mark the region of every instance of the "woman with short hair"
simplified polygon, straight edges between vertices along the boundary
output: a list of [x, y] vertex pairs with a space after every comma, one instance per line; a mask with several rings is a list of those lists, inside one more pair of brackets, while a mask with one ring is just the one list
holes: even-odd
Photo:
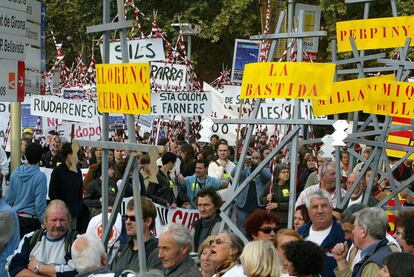
[[211, 254], [210, 242], [215, 240], [215, 236], [213, 235], [209, 235], [200, 245], [198, 251], [198, 256], [200, 263], [200, 269], [202, 277], [211, 277], [214, 275], [215, 271], [215, 267], [213, 262], [212, 262], [210, 258]]
[[253, 213], [249, 215], [245, 222], [245, 229], [249, 239], [252, 240], [268, 240], [273, 241], [279, 228], [279, 220], [276, 215], [265, 210], [261, 209], [256, 209]]
[[290, 276], [305, 277], [310, 277], [314, 275], [319, 275], [322, 271], [324, 267], [324, 257], [325, 255], [320, 247], [316, 244], [310, 241], [292, 241], [282, 246], [285, 254], [286, 260], [285, 262]]
[[239, 237], [232, 233], [223, 232], [217, 235], [215, 239], [211, 241], [210, 247], [211, 249], [211, 253], [210, 260], [215, 264], [216, 268], [216, 274], [212, 277], [239, 277], [244, 276], [243, 269], [241, 265], [238, 260], [243, 250], [244, 244], [242, 240]]

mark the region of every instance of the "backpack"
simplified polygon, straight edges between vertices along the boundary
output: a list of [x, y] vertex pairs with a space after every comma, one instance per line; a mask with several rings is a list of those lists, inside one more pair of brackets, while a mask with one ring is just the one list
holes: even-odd
[[[65, 262], [68, 263], [68, 262], [71, 258], [71, 247], [78, 234], [76, 230], [73, 230], [69, 229], [66, 234], [64, 240], [65, 257]], [[44, 228], [36, 230], [31, 238], [29, 245], [29, 253], [32, 251], [36, 244], [40, 241], [46, 230], [47, 229]]]

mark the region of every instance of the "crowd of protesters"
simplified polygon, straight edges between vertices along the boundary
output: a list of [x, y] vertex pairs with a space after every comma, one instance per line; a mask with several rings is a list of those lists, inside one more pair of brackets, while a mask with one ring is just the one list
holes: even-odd
[[[240, 171], [239, 184], [234, 183], [240, 149], [229, 145], [225, 139], [213, 135], [209, 143], [188, 142], [182, 134], [159, 140], [158, 145], [165, 145], [165, 151], [155, 158], [146, 153], [109, 149], [108, 178], [108, 211], [102, 210], [102, 148], [74, 148], [71, 143], [63, 141], [57, 132], [50, 131], [44, 144], [32, 141], [29, 129], [21, 140], [22, 165], [9, 174], [7, 155], [0, 148], [0, 166], [3, 182], [0, 207], [0, 276], [114, 276], [248, 276], [252, 277], [305, 276], [414, 276], [414, 211], [408, 210], [398, 214], [392, 230], [385, 209], [374, 207], [390, 193], [390, 180], [372, 175], [373, 169], [369, 167], [361, 177], [361, 172], [372, 153], [370, 146], [359, 147], [360, 160], [353, 162], [345, 148], [340, 154], [340, 169], [338, 173], [332, 159], [324, 158], [316, 148], [301, 147], [299, 151], [296, 177], [290, 174], [289, 154], [287, 148], [277, 153], [274, 159], [262, 168], [254, 178], [248, 178], [276, 146], [275, 137], [263, 133], [249, 145], [249, 152]], [[143, 229], [137, 231], [134, 200], [129, 200], [124, 215], [117, 214], [106, 249], [102, 243], [102, 217], [111, 213], [130, 155], [136, 155], [138, 161]], [[170, 208], [198, 209], [200, 216], [189, 228], [172, 222], [154, 233], [157, 212], [154, 203]], [[241, 232], [222, 231], [221, 206], [245, 180], [250, 180], [232, 201], [229, 218]], [[395, 164], [396, 160], [389, 158], [394, 179], [399, 182], [406, 180], [413, 174], [413, 163], [409, 160]], [[413, 189], [409, 185], [401, 194], [407, 207], [414, 205]], [[145, 251], [147, 272], [140, 272], [139, 251]], [[133, 196], [132, 177], [128, 175], [124, 197]], [[295, 206], [289, 207], [292, 177], [296, 186]], [[350, 189], [352, 193], [342, 209], [337, 208]], [[339, 200], [336, 186], [337, 174], [342, 182]], [[50, 181], [39, 167], [51, 168]], [[122, 142], [122, 133], [118, 132], [111, 140]], [[137, 232], [143, 232], [144, 246], [139, 243]], [[289, 209], [295, 209], [293, 222], [289, 222]], [[371, 192], [366, 191], [371, 178], [373, 182]], [[81, 168], [88, 168], [87, 176], [82, 176]], [[147, 134], [139, 143], [146, 143]], [[369, 201], [363, 201], [366, 194]]]

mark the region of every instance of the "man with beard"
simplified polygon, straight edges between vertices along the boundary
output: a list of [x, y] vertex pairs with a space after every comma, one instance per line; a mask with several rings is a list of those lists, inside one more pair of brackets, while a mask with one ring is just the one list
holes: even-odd
[[[239, 229], [245, 232], [244, 227], [244, 222], [248, 215], [252, 213], [255, 209], [261, 206], [260, 198], [264, 192], [268, 183], [271, 178], [271, 172], [269, 167], [264, 167], [260, 172], [242, 191], [235, 199], [235, 203], [237, 207], [237, 217], [236, 222]], [[246, 162], [246, 166], [241, 172], [239, 184], [242, 184], [245, 179], [255, 170], [257, 166], [262, 160], [262, 158], [259, 151], [254, 151], [250, 159], [250, 156]], [[233, 176], [235, 173], [235, 169], [233, 169], [232, 174]]]
[[44, 221], [45, 229], [40, 229], [24, 236], [20, 243], [18, 248], [13, 255], [9, 257], [7, 266], [6, 267], [11, 277], [18, 276], [58, 276], [71, 277], [76, 275], [76, 273], [73, 262], [71, 259], [70, 247], [75, 239], [76, 233], [69, 229], [69, 224], [70, 220], [69, 211], [64, 202], [60, 200], [52, 200], [49, 204], [45, 212], [45, 217]]
[[222, 181], [216, 178], [207, 175], [208, 164], [209, 166], [208, 160], [204, 159], [199, 159], [196, 164], [195, 171], [195, 175], [185, 177], [181, 189], [182, 193], [186, 195], [192, 208], [197, 208], [195, 196], [201, 189], [205, 188], [212, 187], [216, 190], [227, 188], [229, 182], [225, 181]]

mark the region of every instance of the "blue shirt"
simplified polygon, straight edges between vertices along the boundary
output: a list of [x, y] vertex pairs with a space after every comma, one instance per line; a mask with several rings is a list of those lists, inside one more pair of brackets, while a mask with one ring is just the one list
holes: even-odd
[[9, 256], [13, 254], [13, 253], [17, 248], [19, 244], [20, 240], [19, 223], [17, 215], [9, 205], [5, 203], [4, 199], [0, 199], [0, 212], [4, 212], [6, 211], [12, 213], [15, 221], [15, 225], [12, 239], [5, 245], [3, 249], [0, 253], [0, 276], [8, 276], [8, 272], [5, 269], [7, 258]]
[[187, 196], [191, 205], [193, 208], [197, 208], [195, 202], [195, 197], [198, 192], [203, 188], [210, 187], [214, 187], [216, 190], [220, 188], [222, 181], [219, 179], [210, 176], [206, 176], [206, 178], [202, 180], [200, 180], [198, 176], [192, 175], [194, 176], [189, 176], [185, 177], [183, 186], [182, 187], [182, 192], [184, 192]]

